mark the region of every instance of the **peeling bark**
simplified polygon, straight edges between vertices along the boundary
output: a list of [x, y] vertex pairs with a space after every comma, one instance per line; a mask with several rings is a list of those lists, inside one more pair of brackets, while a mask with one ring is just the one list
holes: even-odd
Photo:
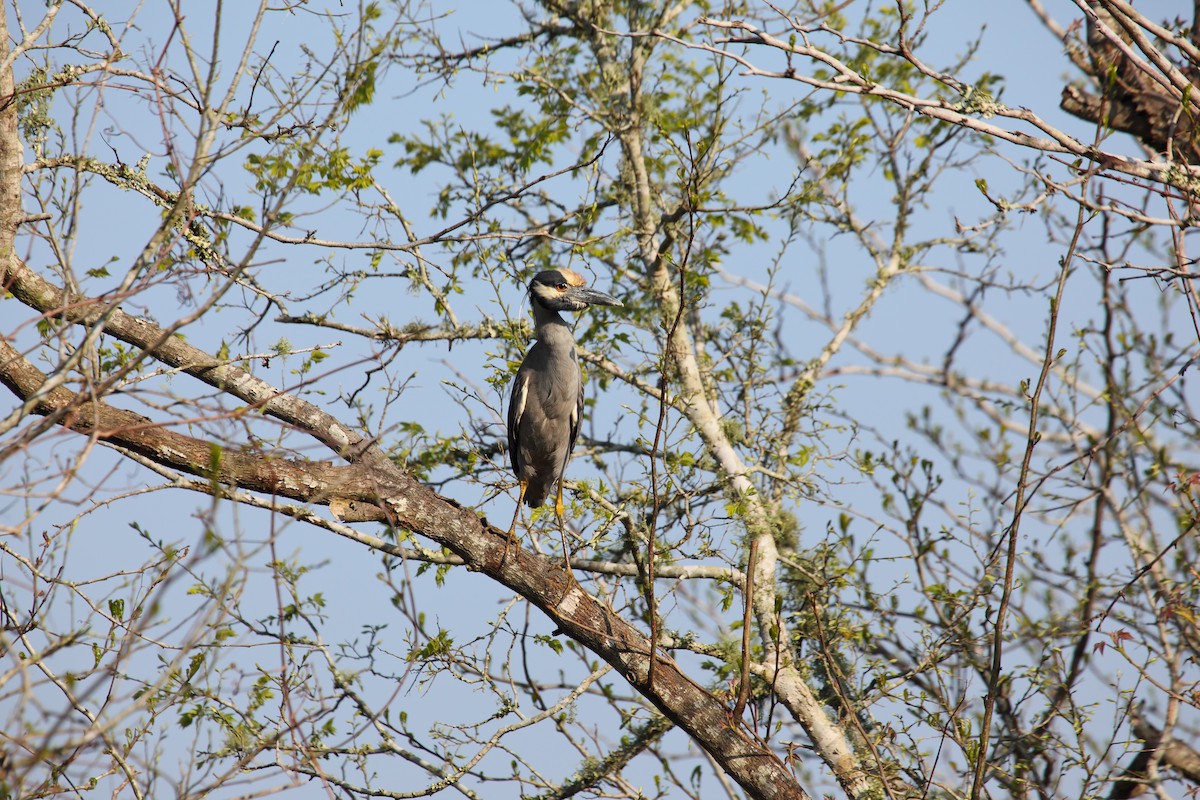
[[1168, 63], [1148, 63], [1141, 24], [1113, 5], [1099, 0], [1093, 0], [1088, 6], [1086, 46], [1090, 73], [1100, 88], [1098, 95], [1073, 86], [1064, 87], [1060, 103], [1064, 111], [1102, 127], [1131, 134], [1149, 148], [1173, 161], [1200, 165], [1200, 120], [1195, 106], [1198, 92], [1196, 64], [1180, 70]]

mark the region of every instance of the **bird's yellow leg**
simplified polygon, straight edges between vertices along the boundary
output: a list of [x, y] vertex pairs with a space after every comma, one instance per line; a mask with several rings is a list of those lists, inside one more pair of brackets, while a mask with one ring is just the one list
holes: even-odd
[[506, 561], [510, 549], [515, 537], [515, 530], [525, 496], [529, 484], [522, 479], [519, 483], [520, 487], [518, 501], [512, 522], [508, 531], [505, 547], [500, 564], [503, 565]]
[[570, 551], [568, 547], [564, 518], [564, 513], [565, 509], [562, 496], [563, 486], [561, 478], [557, 485], [557, 491], [555, 507], [555, 512], [557, 517], [562, 543], [562, 549], [564, 564], [564, 568], [569, 578], [574, 578], [570, 561]]

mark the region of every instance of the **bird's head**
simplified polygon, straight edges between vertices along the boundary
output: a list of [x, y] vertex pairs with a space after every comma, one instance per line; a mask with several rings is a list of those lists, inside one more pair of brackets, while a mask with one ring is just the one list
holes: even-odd
[[534, 276], [529, 285], [529, 292], [532, 302], [539, 304], [543, 308], [554, 311], [579, 311], [591, 305], [623, 306], [621, 302], [606, 293], [587, 287], [585, 279], [577, 273], [567, 268], [543, 271]]

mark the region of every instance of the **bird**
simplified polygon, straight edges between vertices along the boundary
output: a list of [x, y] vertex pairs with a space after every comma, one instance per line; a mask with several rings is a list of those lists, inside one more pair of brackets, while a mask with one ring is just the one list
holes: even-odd
[[582, 380], [573, 333], [559, 312], [579, 312], [592, 305], [623, 306], [614, 296], [588, 287], [582, 275], [568, 268], [539, 271], [527, 285], [534, 320], [536, 341], [526, 354], [512, 383], [507, 418], [508, 447], [513, 472], [519, 483], [519, 497], [501, 563], [506, 560], [523, 504], [535, 509], [544, 505], [552, 489], [556, 488], [555, 511], [563, 541], [563, 557], [569, 575], [570, 565], [563, 519], [563, 478], [580, 429], [584, 403]]

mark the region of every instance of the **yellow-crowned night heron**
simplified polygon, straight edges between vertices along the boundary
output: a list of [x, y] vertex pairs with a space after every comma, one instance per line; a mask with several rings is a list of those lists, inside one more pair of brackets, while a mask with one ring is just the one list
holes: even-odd
[[563, 538], [563, 558], [570, 565], [563, 520], [562, 480], [579, 431], [584, 402], [581, 376], [572, 331], [558, 312], [579, 311], [590, 305], [622, 306], [620, 302], [610, 295], [587, 287], [584, 278], [571, 269], [541, 271], [531, 279], [528, 289], [534, 318], [536, 342], [527, 353], [513, 381], [507, 421], [508, 445], [513, 470], [519, 482], [520, 495], [504, 552], [505, 559], [512, 542], [522, 503], [534, 508], [542, 506], [553, 487], [557, 484], [555, 511]]

